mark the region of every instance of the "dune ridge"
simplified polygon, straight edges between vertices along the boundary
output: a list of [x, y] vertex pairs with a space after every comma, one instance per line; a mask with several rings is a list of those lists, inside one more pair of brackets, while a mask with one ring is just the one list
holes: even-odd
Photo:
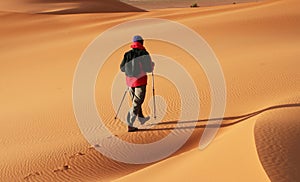
[[120, 12], [142, 12], [146, 10], [135, 7], [129, 5], [125, 3], [121, 2], [117, 0], [71, 0], [44, 0], [46, 1], [40, 0], [13, 0], [8, 2], [0, 2], [0, 11], [19, 12], [28, 13], [51, 14], [61, 14], [59, 15], [68, 14], [72, 14], [95, 13], [102, 13], [107, 12], [105, 13]]
[[171, 1], [167, 0], [133, 0], [135, 1], [129, 0], [121, 0], [121, 1], [136, 7], [140, 7], [140, 8], [148, 10], [159, 9], [178, 8], [188, 8], [196, 3], [198, 6], [199, 7], [204, 7], [221, 5], [225, 5], [236, 4], [252, 2], [259, 2], [259, 0], [254, 1], [252, 0], [239, 0], [235, 1], [229, 0], [203, 0], [199, 1], [189, 0], [175, 0]]

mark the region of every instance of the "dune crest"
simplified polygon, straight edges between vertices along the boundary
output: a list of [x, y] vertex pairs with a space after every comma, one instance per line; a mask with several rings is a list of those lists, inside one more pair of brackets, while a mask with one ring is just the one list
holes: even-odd
[[145, 11], [145, 10], [131, 6], [125, 3], [121, 2], [117, 0], [61, 0], [63, 1], [57, 0], [44, 0], [46, 1], [40, 0], [14, 0], [7, 2], [0, 2], [0, 11], [8, 11], [15, 12], [30, 13], [37, 14], [35, 13], [52, 14], [71, 14], [94, 13], [98, 13], [127, 12], [141, 12]]
[[[196, 3], [198, 7], [204, 7], [220, 5], [224, 5], [237, 4], [244, 3], [253, 2], [253, 0], [235, 0], [237, 1], [231, 0], [203, 0], [199, 1], [191, 0], [171, 0], [173, 1], [167, 0], [121, 0], [121, 1], [131, 5], [137, 7], [148, 10], [158, 9], [177, 8], [190, 8], [190, 6], [195, 4]], [[258, 2], [262, 0], [258, 0], [254, 2]]]

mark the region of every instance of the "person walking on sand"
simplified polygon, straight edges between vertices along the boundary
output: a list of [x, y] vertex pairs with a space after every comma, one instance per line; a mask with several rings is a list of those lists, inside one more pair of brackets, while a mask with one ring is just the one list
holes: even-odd
[[142, 37], [138, 35], [133, 37], [133, 41], [131, 45], [132, 49], [125, 53], [122, 61], [120, 65], [121, 72], [125, 72], [126, 78], [126, 83], [129, 89], [129, 91], [132, 101], [132, 107], [129, 111], [127, 115], [128, 132], [133, 132], [139, 129], [133, 126], [133, 125], [137, 117], [141, 124], [143, 124], [151, 118], [149, 116], [145, 117], [143, 114], [142, 107], [144, 100], [146, 92], [147, 78], [147, 73], [151, 73], [153, 71], [154, 65], [149, 54], [143, 45], [144, 41]]

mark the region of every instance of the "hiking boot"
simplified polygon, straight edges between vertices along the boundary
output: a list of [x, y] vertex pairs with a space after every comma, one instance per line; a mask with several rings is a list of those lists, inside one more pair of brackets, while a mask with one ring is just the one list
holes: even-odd
[[138, 131], [138, 128], [132, 126], [128, 126], [128, 132], [133, 132]]
[[144, 117], [146, 116], [139, 116], [138, 119], [142, 126], [144, 124], [149, 120], [150, 120], [150, 116]]

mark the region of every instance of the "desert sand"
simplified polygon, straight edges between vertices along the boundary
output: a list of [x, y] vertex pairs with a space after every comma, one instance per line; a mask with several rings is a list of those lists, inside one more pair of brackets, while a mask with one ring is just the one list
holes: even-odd
[[[0, 132], [0, 181], [186, 181], [300, 181], [299, 169], [300, 105], [300, 75], [299, 71], [300, 45], [300, 2], [296, 0], [275, 0], [195, 8], [187, 8], [155, 9], [147, 11], [116, 1], [87, 1], [79, 0], [60, 2], [53, 0], [49, 1], [3, 0], [0, 4], [0, 68], [1, 72], [0, 83]], [[187, 126], [197, 125], [190, 138], [178, 151], [166, 159], [151, 164], [128, 164], [116, 161], [104, 156], [88, 143], [81, 132], [74, 113], [72, 99], [74, 74], [81, 56], [89, 44], [100, 34], [109, 28], [124, 22], [142, 18], [160, 18], [176, 21], [190, 28], [202, 36], [209, 44], [215, 53], [221, 65], [226, 83], [226, 108], [221, 127], [216, 137], [208, 147], [199, 151], [199, 142], [205, 127], [210, 124], [209, 118], [211, 99], [209, 84], [204, 72], [195, 63], [192, 57], [177, 47], [158, 41], [146, 40], [145, 45], [150, 53], [169, 56], [182, 65], [189, 73], [193, 79], [198, 93], [201, 111], [196, 121], [187, 122]], [[119, 72], [119, 64], [125, 51], [129, 49], [129, 44], [121, 47], [111, 55], [99, 73], [95, 90], [96, 103], [99, 113], [107, 127], [118, 137], [125, 141], [141, 144], [154, 142], [167, 136], [176, 126], [180, 110], [180, 100], [176, 87], [163, 78], [156, 77], [156, 94], [163, 98], [168, 106], [167, 112], [162, 116], [163, 107], [158, 104], [158, 116], [161, 121], [157, 125], [155, 119], [150, 119], [153, 124], [150, 128], [133, 133], [127, 133], [125, 124], [120, 121], [125, 117], [121, 112], [118, 120], [114, 121], [115, 111], [112, 106], [111, 89], [116, 89], [121, 95], [124, 91], [124, 85], [111, 86], [113, 79]], [[151, 115], [151, 84], [149, 84], [145, 104], [145, 113]], [[189, 131], [186, 129], [176, 129], [179, 135]], [[88, 132], [93, 133], [97, 128], [92, 128]], [[200, 112], [190, 109], [189, 113]], [[167, 66], [160, 68], [167, 70]]]
[[121, 2], [124, 2], [135, 7], [138, 7], [142, 9], [151, 11], [152, 10], [157, 9], [176, 8], [185, 8], [193, 6], [191, 5], [196, 5], [199, 7], [204, 7], [213, 6], [224, 5], [235, 4], [251, 2], [258, 2], [262, 0], [239, 0], [235, 1], [231, 0], [202, 0], [198, 1], [190, 0], [144, 0], [121, 0]]

